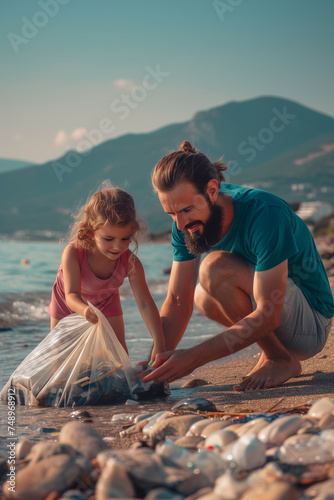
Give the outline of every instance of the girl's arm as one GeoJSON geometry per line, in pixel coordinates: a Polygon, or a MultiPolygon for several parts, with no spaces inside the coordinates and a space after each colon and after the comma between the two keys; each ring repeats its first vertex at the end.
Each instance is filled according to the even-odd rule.
{"type": "Polygon", "coordinates": [[[99,320],[94,312],[83,300],[81,296],[81,278],[80,267],[77,252],[73,245],[69,244],[65,248],[62,255],[62,263],[64,283],[66,303],[70,309],[85,317],[86,320],[92,323],[96,323],[99,320]]]}
{"type": "Polygon", "coordinates": [[[154,341],[154,346],[151,355],[151,360],[154,361],[156,354],[165,351],[165,342],[160,317],[157,307],[150,293],[146,282],[144,270],[140,260],[135,256],[135,261],[133,269],[131,269],[128,276],[131,287],[141,315],[154,341]]]}

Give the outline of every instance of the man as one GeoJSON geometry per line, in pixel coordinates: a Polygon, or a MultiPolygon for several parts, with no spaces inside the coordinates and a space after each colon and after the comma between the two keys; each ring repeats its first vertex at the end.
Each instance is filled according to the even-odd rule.
{"type": "Polygon", "coordinates": [[[225,183],[223,172],[227,167],[221,162],[213,163],[203,154],[193,149],[189,142],[185,141],[178,150],[166,156],[156,165],[152,174],[152,182],[164,210],[173,219],[172,240],[174,257],[166,300],[160,311],[165,337],[167,352],[157,356],[154,366],[156,370],[142,380],[171,381],[189,374],[197,367],[236,352],[256,342],[263,351],[256,366],[234,389],[240,391],[274,387],[301,373],[300,361],[313,356],[323,348],[328,336],[334,311],[334,303],[326,273],[308,228],[283,200],[269,193],[225,183]],[[229,328],[214,337],[191,348],[173,351],[181,339],[192,314],[194,300],[201,314],[229,328]],[[208,253],[200,265],[200,254],[208,253]]]}

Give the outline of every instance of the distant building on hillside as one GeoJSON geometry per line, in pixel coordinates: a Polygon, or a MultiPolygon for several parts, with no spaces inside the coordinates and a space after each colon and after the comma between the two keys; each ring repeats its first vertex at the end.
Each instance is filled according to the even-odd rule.
{"type": "Polygon", "coordinates": [[[333,207],[329,203],[317,201],[311,202],[302,202],[299,207],[296,213],[299,217],[305,221],[309,221],[315,223],[323,218],[328,216],[333,213],[333,207]]]}

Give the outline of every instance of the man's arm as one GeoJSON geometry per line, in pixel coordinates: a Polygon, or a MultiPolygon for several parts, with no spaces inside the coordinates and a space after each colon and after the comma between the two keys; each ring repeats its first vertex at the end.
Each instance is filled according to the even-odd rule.
{"type": "Polygon", "coordinates": [[[162,381],[166,380],[173,381],[191,373],[196,368],[214,360],[219,359],[239,351],[256,342],[278,327],[284,300],[287,278],[287,260],[272,269],[255,273],[254,278],[253,292],[257,307],[253,312],[226,330],[206,341],[187,349],[166,352],[158,356],[154,366],[156,370],[144,378],[143,383],[151,380],[162,381]]]}
{"type": "Polygon", "coordinates": [[[194,293],[197,281],[200,259],[198,256],[196,259],[182,262],[173,261],[166,299],[161,308],[160,314],[166,345],[166,350],[175,349],[182,337],[192,314],[193,308],[194,293]]]}

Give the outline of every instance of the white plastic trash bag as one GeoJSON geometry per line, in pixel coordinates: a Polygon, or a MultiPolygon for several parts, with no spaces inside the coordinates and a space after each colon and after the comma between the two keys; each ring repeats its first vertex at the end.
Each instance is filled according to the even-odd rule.
{"type": "Polygon", "coordinates": [[[106,404],[123,402],[132,396],[130,385],[135,385],[134,372],[127,354],[104,315],[89,303],[100,320],[95,324],[89,323],[81,315],[73,314],[62,319],[46,337],[24,360],[15,371],[6,385],[1,392],[0,399],[7,399],[8,389],[12,388],[15,392],[17,403],[38,406],[58,406],[106,404]]]}

